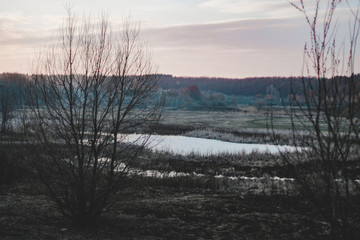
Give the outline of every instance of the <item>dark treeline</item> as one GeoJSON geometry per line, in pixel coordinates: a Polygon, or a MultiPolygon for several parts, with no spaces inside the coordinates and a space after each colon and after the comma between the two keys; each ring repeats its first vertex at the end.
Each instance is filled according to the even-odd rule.
{"type": "Polygon", "coordinates": [[[1,73],[0,76],[0,86],[8,86],[15,87],[25,82],[29,81],[30,78],[29,75],[18,73],[1,73]]]}
{"type": "Polygon", "coordinates": [[[0,76],[0,111],[3,107],[4,109],[4,104],[10,104],[10,103],[14,104],[15,102],[20,103],[18,102],[24,103],[25,100],[26,102],[25,95],[26,92],[29,88],[30,84],[31,76],[27,75],[28,74],[14,73],[1,73],[0,76]]]}
{"type": "Polygon", "coordinates": [[[207,91],[220,92],[225,94],[234,95],[253,96],[259,94],[266,95],[269,90],[270,85],[271,86],[279,91],[282,98],[287,97],[291,92],[291,84],[295,89],[301,86],[301,77],[266,77],[250,78],[238,79],[222,78],[194,77],[175,77],[171,75],[160,75],[159,80],[159,86],[164,89],[175,89],[186,88],[190,85],[195,85],[202,91],[207,91]]]}
{"type": "MultiPolygon", "coordinates": [[[[229,95],[253,96],[258,95],[265,95],[269,94],[269,90],[277,90],[281,98],[287,98],[291,93],[291,85],[293,90],[299,94],[301,91],[303,77],[265,77],[245,78],[241,79],[237,78],[221,78],[199,77],[177,77],[170,75],[164,75],[160,74],[158,77],[158,84],[160,88],[165,90],[174,89],[186,89],[190,86],[194,85],[201,91],[207,91],[218,92],[229,95]]],[[[27,81],[31,78],[31,76],[18,73],[0,73],[0,87],[5,86],[15,88],[27,81]]],[[[360,83],[360,73],[354,76],[360,83]]]]}

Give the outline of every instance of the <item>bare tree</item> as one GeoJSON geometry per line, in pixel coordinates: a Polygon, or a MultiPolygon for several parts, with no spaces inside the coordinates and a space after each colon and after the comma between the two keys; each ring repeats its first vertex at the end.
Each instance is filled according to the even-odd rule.
{"type": "Polygon", "coordinates": [[[1,128],[1,132],[6,132],[13,129],[16,126],[13,126],[16,119],[16,111],[20,109],[24,98],[23,91],[22,89],[26,86],[27,76],[23,74],[13,73],[2,73],[0,76],[0,106],[1,128]]]}
{"type": "Polygon", "coordinates": [[[147,132],[150,125],[158,121],[161,113],[161,101],[156,97],[157,87],[156,77],[151,62],[151,56],[140,36],[139,26],[131,20],[125,21],[119,34],[112,32],[110,24],[106,16],[102,16],[96,21],[85,19],[80,23],[74,14],[69,10],[57,39],[41,53],[37,63],[37,72],[33,76],[31,125],[28,132],[28,141],[34,144],[34,163],[42,181],[45,185],[49,195],[57,204],[62,213],[74,220],[76,224],[88,226],[95,223],[107,203],[111,194],[118,190],[130,163],[141,153],[149,137],[147,134],[132,140],[125,133],[137,131],[147,132]]]}
{"type": "MultiPolygon", "coordinates": [[[[360,160],[359,155],[360,107],[359,96],[360,78],[354,74],[355,53],[359,32],[359,12],[354,13],[350,33],[350,41],[349,48],[345,49],[343,44],[339,49],[336,43],[336,32],[337,26],[333,16],[341,0],[330,0],[325,11],[320,10],[321,0],[316,0],[313,15],[307,10],[303,0],[300,0],[296,3],[290,3],[303,14],[310,29],[310,43],[305,45],[304,54],[304,69],[301,89],[292,88],[289,106],[285,107],[291,122],[293,143],[299,149],[295,153],[283,154],[283,159],[293,167],[292,171],[300,187],[300,192],[315,205],[321,216],[330,224],[332,237],[336,239],[340,238],[348,239],[355,229],[359,227],[352,211],[353,205],[357,203],[358,185],[360,160]],[[304,100],[300,101],[297,96],[301,96],[304,100]]],[[[358,228],[355,232],[360,233],[358,228]]]]}
{"type": "Polygon", "coordinates": [[[2,133],[6,132],[10,129],[10,125],[9,123],[11,119],[12,115],[12,102],[11,95],[12,97],[11,91],[6,84],[1,84],[0,82],[0,99],[1,103],[0,107],[1,113],[1,131],[2,133]]]}

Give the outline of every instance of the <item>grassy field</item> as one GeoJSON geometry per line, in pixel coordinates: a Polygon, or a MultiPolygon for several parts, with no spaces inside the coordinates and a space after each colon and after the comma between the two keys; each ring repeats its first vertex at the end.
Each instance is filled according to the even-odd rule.
{"type": "Polygon", "coordinates": [[[259,128],[266,128],[266,116],[264,113],[236,111],[226,111],[222,112],[216,111],[173,111],[169,110],[164,112],[162,123],[166,124],[170,124],[189,125],[194,127],[205,128],[203,127],[214,128],[240,129],[259,128]]]}
{"type": "MultiPolygon", "coordinates": [[[[8,240],[21,239],[147,239],[301,239],[327,239],[331,237],[330,226],[311,203],[301,195],[284,193],[273,191],[269,194],[259,194],[244,184],[240,186],[244,191],[237,190],[223,181],[217,181],[215,176],[224,176],[228,179],[241,176],[260,178],[264,181],[273,177],[293,178],[288,166],[276,155],[255,153],[247,154],[225,154],[210,156],[191,155],[186,156],[147,151],[132,167],[143,170],[156,170],[162,172],[182,172],[188,174],[183,177],[163,178],[132,176],[124,179],[124,188],[112,196],[111,203],[105,209],[97,225],[89,229],[77,229],[70,221],[62,216],[54,203],[44,193],[32,165],[26,161],[24,148],[31,146],[24,143],[21,136],[16,134],[7,134],[0,137],[0,239],[8,240]]],[[[245,108],[238,111],[211,112],[197,111],[166,111],[162,120],[163,134],[185,134],[197,129],[215,129],[214,134],[222,133],[224,138],[236,136],[236,141],[251,141],[267,143],[266,112],[245,108]]],[[[349,215],[352,227],[349,231],[354,239],[360,239],[360,200],[356,197],[354,207],[349,215]]],[[[285,132],[289,126],[289,120],[280,110],[275,117],[276,128],[285,132]]]]}
{"type": "MultiPolygon", "coordinates": [[[[240,107],[238,111],[195,111],[179,110],[175,111],[171,110],[165,110],[163,116],[161,123],[166,124],[174,124],[186,126],[191,126],[194,128],[217,128],[240,131],[260,131],[265,132],[267,128],[271,124],[269,114],[264,110],[258,110],[254,107],[248,106],[250,107],[240,107]]],[[[273,119],[273,127],[278,131],[291,129],[291,120],[280,107],[274,112],[273,119]]],[[[304,127],[297,121],[295,121],[299,130],[304,130],[304,127]]],[[[325,123],[322,124],[322,129],[325,129],[325,123]]]]}

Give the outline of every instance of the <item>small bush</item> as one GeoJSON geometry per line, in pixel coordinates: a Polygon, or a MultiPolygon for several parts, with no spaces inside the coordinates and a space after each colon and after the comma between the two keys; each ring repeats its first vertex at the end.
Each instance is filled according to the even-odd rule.
{"type": "Polygon", "coordinates": [[[10,184],[22,181],[23,180],[28,177],[31,172],[30,166],[26,161],[22,151],[13,146],[5,144],[0,146],[0,185],[6,184],[10,184]]]}
{"type": "Polygon", "coordinates": [[[2,149],[0,151],[0,184],[5,184],[11,182],[14,177],[14,174],[16,169],[13,162],[11,161],[9,153],[2,149]]]}

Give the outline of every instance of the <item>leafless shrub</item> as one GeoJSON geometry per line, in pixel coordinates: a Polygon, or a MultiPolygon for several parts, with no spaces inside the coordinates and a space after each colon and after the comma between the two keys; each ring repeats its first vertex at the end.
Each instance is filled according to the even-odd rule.
{"type": "Polygon", "coordinates": [[[94,224],[109,200],[109,196],[121,187],[123,173],[127,170],[130,163],[141,153],[148,138],[144,136],[129,144],[122,143],[129,129],[147,129],[149,125],[156,123],[160,117],[161,101],[153,95],[157,90],[156,79],[148,50],[140,37],[139,26],[131,20],[125,21],[120,33],[113,32],[106,16],[102,16],[97,20],[84,19],[81,23],[70,10],[59,32],[59,38],[42,51],[36,64],[38,70],[32,77],[32,117],[28,129],[27,140],[37,146],[31,156],[42,181],[45,185],[49,195],[57,204],[62,213],[73,220],[76,224],[86,226],[94,224]]]}
{"type": "Polygon", "coordinates": [[[333,239],[343,238],[350,239],[350,229],[358,227],[351,216],[352,204],[356,203],[356,196],[359,192],[357,179],[359,178],[359,136],[360,126],[359,77],[354,74],[355,53],[359,32],[359,16],[358,12],[353,16],[349,49],[339,48],[336,42],[336,26],[334,15],[341,0],[333,0],[329,1],[325,12],[321,12],[320,5],[322,1],[316,0],[314,14],[309,13],[303,0],[291,4],[303,14],[310,29],[310,43],[305,45],[304,52],[304,69],[301,89],[292,89],[289,107],[285,108],[292,124],[292,131],[293,145],[298,146],[298,151],[292,154],[283,154],[283,159],[293,166],[292,171],[303,195],[315,205],[323,218],[330,223],[333,239]],[[311,163],[304,169],[299,164],[305,158],[311,163]],[[343,50],[348,52],[347,58],[340,55],[343,50]],[[303,96],[304,100],[300,101],[296,96],[303,96]]]}

